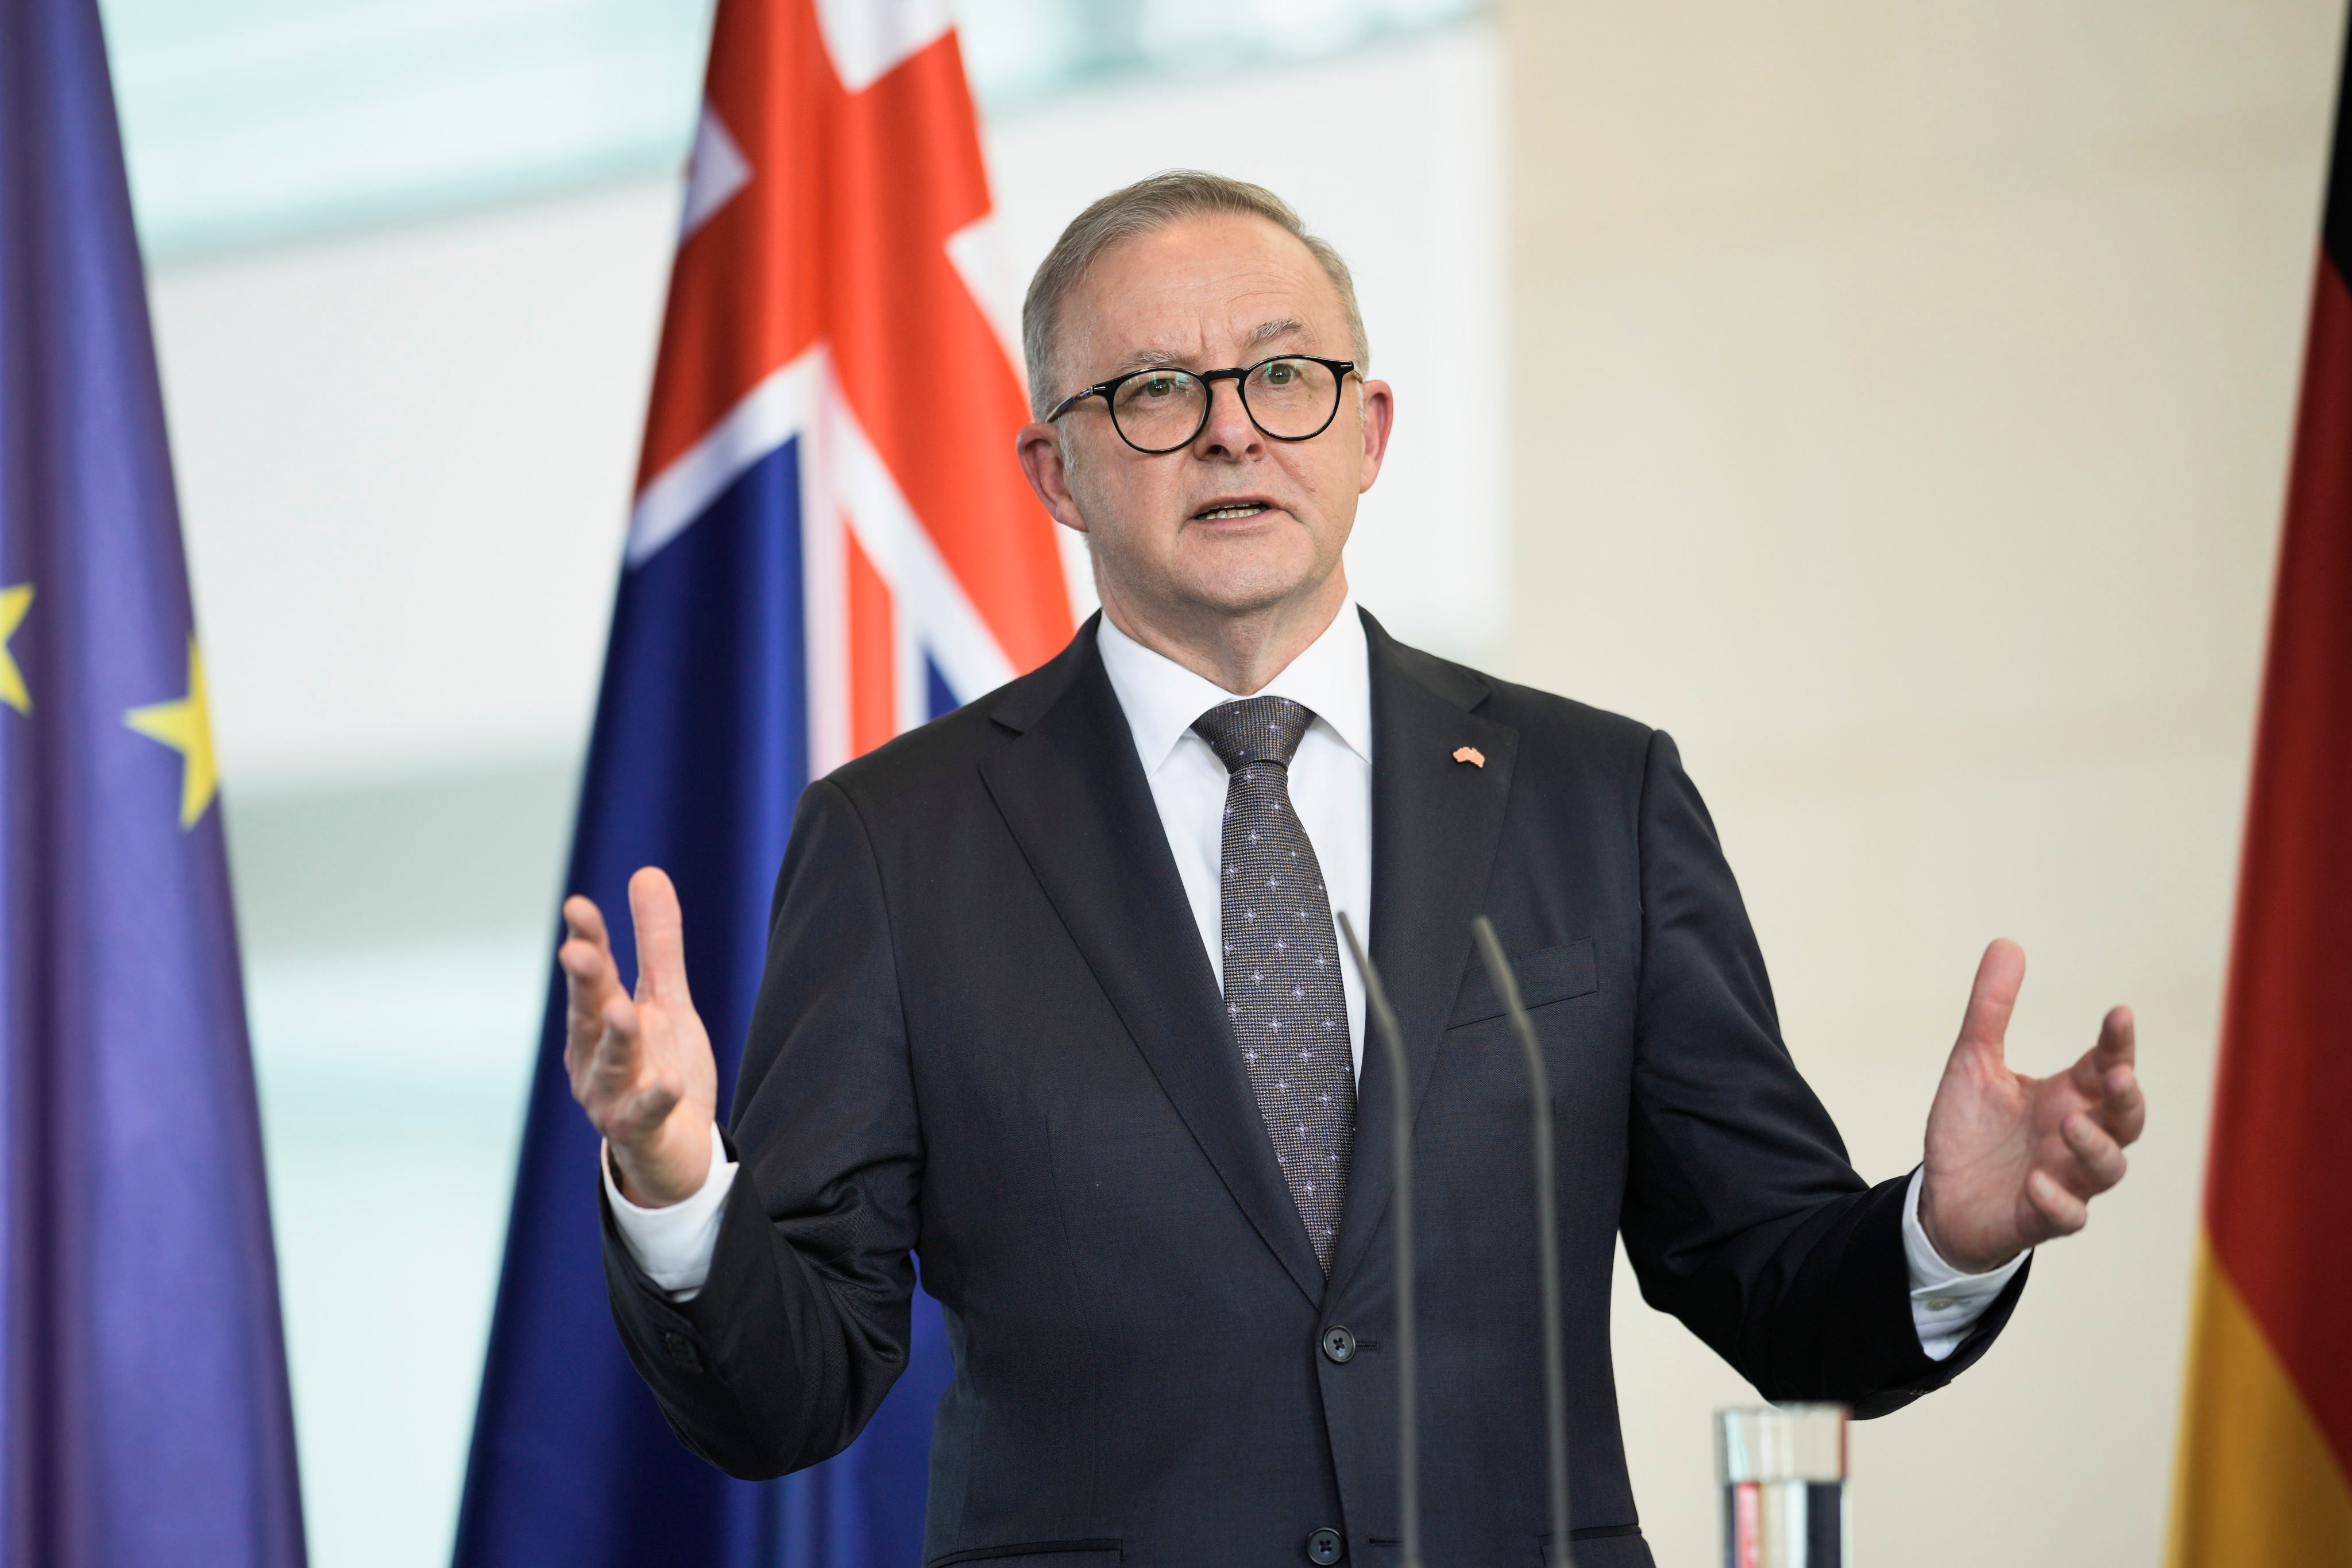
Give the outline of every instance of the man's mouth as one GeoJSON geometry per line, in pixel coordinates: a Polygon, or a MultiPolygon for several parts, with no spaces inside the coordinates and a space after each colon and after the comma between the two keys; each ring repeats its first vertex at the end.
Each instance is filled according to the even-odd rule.
{"type": "Polygon", "coordinates": [[[1237,501],[1218,504],[1194,514],[1194,520],[1213,521],[1235,520],[1254,516],[1270,510],[1268,504],[1258,501],[1237,501]]]}

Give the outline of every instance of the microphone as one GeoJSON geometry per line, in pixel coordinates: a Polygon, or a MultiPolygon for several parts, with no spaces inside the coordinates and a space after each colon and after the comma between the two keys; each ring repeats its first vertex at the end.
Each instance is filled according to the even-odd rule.
{"type": "Polygon", "coordinates": [[[1396,1257],[1399,1454],[1399,1501],[1402,1543],[1401,1568],[1424,1568],[1421,1547],[1417,1418],[1417,1358],[1412,1215],[1411,1091],[1400,1028],[1370,958],[1360,943],[1345,911],[1338,915],[1338,924],[1364,983],[1368,1013],[1386,1051],[1391,1085],[1394,1243],[1396,1257]]]}
{"type": "Polygon", "coordinates": [[[1486,965],[1522,1049],[1529,1082],[1547,1409],[1546,1413],[1552,1563],[1564,1568],[1572,1565],[1566,1436],[1566,1415],[1550,1095],[1539,1043],[1525,1008],[1516,977],[1491,921],[1482,913],[1471,924],[1486,965]]]}

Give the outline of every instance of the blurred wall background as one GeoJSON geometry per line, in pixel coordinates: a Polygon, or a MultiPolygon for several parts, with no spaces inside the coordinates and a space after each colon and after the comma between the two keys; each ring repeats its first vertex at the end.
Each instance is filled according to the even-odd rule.
{"type": "MultiPolygon", "coordinates": [[[[2152,1119],[2127,1183],[2098,1204],[2084,1236],[2045,1250],[2003,1342],[1953,1389],[1856,1432],[1858,1563],[2150,1565],[2159,1563],[2204,1131],[2252,720],[2343,7],[2235,0],[1937,5],[1895,0],[1507,0],[1515,478],[1511,673],[1669,727],[1710,802],[1769,960],[1788,1041],[1874,1179],[1907,1169],[1982,944],[1998,933],[2021,941],[2032,965],[2010,1040],[2016,1066],[2054,1071],[2089,1044],[2108,1005],[2136,1005],[2152,1119]]],[[[1697,1568],[1713,1541],[1703,1413],[1745,1391],[1677,1326],[1643,1310],[1621,1276],[1619,1373],[1645,1523],[1664,1563],[1697,1568]]]]}
{"type": "MultiPolygon", "coordinates": [[[[2012,1057],[2044,1071],[2072,1058],[2112,1000],[2137,1005],[2155,1118],[2131,1178],[2081,1240],[2048,1251],[2009,1338],[1963,1384],[1856,1437],[1858,1562],[2157,1563],[2231,880],[2341,12],[2335,0],[2180,0],[1950,8],[1887,0],[966,0],[964,41],[982,103],[1009,279],[1018,283],[1079,205],[1136,174],[1193,163],[1273,184],[1350,256],[1401,431],[1349,557],[1362,599],[1415,641],[1672,729],[1713,805],[1772,963],[1790,1042],[1874,1178],[1906,1169],[1982,942],[2013,934],[2033,956],[2012,1057]]],[[[227,790],[314,1547],[320,1568],[441,1562],[454,1514],[572,801],[630,486],[708,12],[697,0],[230,0],[203,8],[109,3],[227,790]]],[[[1662,1564],[1696,1568],[1716,1552],[1707,1412],[1753,1394],[1638,1294],[1622,1277],[1616,1346],[1637,1490],[1662,1564]]]]}

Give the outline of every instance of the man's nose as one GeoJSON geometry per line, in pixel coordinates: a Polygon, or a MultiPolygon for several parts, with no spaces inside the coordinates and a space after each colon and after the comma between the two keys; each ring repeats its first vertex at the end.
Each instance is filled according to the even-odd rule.
{"type": "Polygon", "coordinates": [[[1208,383],[1209,414],[1195,444],[1205,454],[1222,452],[1238,455],[1246,452],[1257,445],[1260,434],[1247,412],[1237,379],[1208,383]]]}

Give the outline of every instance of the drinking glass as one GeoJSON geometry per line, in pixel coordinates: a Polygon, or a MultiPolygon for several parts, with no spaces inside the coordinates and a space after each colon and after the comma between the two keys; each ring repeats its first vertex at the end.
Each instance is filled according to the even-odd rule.
{"type": "Polygon", "coordinates": [[[1719,1411],[1717,1419],[1717,1475],[1723,1500],[1725,1568],[1845,1568],[1849,1532],[1845,1492],[1848,1410],[1841,1405],[1806,1404],[1719,1411]]]}

